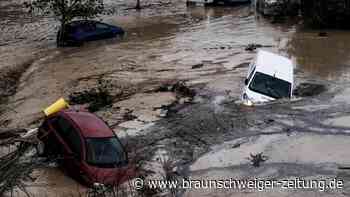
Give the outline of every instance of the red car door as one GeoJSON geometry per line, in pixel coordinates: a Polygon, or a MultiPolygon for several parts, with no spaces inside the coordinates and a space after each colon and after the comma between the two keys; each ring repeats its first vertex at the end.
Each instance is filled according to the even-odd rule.
{"type": "Polygon", "coordinates": [[[81,164],[82,156],[82,142],[81,137],[78,130],[74,127],[72,123],[64,117],[60,116],[55,120],[55,122],[53,125],[54,128],[63,142],[62,145],[64,146],[63,159],[63,165],[64,169],[68,171],[70,174],[78,176],[80,171],[79,170],[81,164]]]}

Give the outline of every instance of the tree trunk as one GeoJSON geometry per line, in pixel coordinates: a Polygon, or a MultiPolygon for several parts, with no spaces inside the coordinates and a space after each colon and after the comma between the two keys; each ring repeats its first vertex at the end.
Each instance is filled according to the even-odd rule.
{"type": "Polygon", "coordinates": [[[68,21],[67,22],[67,17],[70,15],[68,14],[69,15],[66,14],[70,12],[67,12],[66,7],[67,9],[65,2],[65,0],[60,0],[62,1],[61,4],[60,10],[61,14],[61,18],[60,20],[61,26],[57,36],[57,42],[56,40],[57,46],[63,46],[64,44],[65,27],[68,21]]]}
{"type": "Polygon", "coordinates": [[[135,9],[140,10],[141,8],[140,4],[140,0],[137,0],[137,3],[135,9]]]}
{"type": "Polygon", "coordinates": [[[65,22],[61,22],[61,26],[59,32],[58,30],[56,42],[58,47],[63,46],[64,44],[64,38],[65,26],[65,22]]]}

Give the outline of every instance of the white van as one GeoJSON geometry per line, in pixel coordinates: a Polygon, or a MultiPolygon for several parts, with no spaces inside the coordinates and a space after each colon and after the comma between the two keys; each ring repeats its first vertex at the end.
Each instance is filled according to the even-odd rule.
{"type": "Polygon", "coordinates": [[[246,105],[250,105],[254,103],[265,102],[283,98],[292,98],[293,82],[293,68],[294,66],[291,60],[287,58],[267,51],[259,50],[256,57],[254,61],[250,64],[247,77],[245,80],[245,86],[243,90],[242,99],[246,105]]]}

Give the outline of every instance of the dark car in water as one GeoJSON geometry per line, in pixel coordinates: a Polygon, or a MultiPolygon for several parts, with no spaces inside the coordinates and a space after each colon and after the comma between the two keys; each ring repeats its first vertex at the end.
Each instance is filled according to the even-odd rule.
{"type": "Polygon", "coordinates": [[[70,175],[91,187],[95,182],[107,185],[118,185],[135,176],[136,172],[134,166],[128,163],[127,153],[119,139],[103,120],[91,113],[86,111],[67,110],[63,110],[48,117],[39,128],[38,137],[44,147],[41,153],[44,155],[57,157],[64,170],[70,175]]]}
{"type": "Polygon", "coordinates": [[[125,34],[124,30],[120,27],[111,25],[96,21],[88,20],[81,20],[77,21],[74,21],[65,25],[63,29],[64,30],[60,29],[57,35],[57,46],[75,46],[80,45],[87,41],[99,40],[103,39],[112,38],[118,36],[122,36],[125,34]]]}

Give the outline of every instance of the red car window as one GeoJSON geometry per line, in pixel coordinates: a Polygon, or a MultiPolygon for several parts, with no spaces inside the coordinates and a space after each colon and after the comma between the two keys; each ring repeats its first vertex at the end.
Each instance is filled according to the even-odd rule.
{"type": "Polygon", "coordinates": [[[52,123],[53,127],[64,140],[67,144],[73,153],[79,158],[81,158],[81,141],[80,136],[77,130],[73,127],[71,123],[62,117],[57,117],[52,123]]]}
{"type": "Polygon", "coordinates": [[[116,137],[112,137],[108,138],[86,138],[87,154],[86,159],[87,157],[87,162],[92,165],[101,166],[116,166],[124,164],[127,162],[126,154],[124,148],[116,137]]]}

